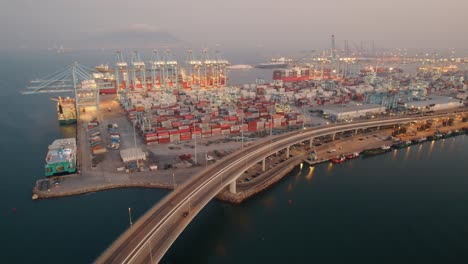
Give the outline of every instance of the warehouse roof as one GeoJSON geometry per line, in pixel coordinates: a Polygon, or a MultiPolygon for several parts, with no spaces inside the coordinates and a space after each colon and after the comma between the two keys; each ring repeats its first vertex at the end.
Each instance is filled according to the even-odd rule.
{"type": "Polygon", "coordinates": [[[416,107],[414,108],[421,107],[425,107],[425,106],[433,104],[436,105],[455,104],[461,104],[460,100],[449,97],[439,96],[435,96],[430,99],[421,101],[415,101],[409,102],[404,105],[407,107],[416,107]]]}
{"type": "Polygon", "coordinates": [[[385,107],[380,105],[374,104],[353,105],[347,105],[335,104],[337,105],[332,105],[324,106],[323,109],[324,113],[328,112],[341,113],[354,112],[358,111],[375,110],[379,109],[380,110],[385,109],[385,107]]]}
{"type": "Polygon", "coordinates": [[[122,159],[123,162],[127,162],[139,160],[144,160],[146,159],[146,155],[145,152],[143,152],[141,148],[129,148],[120,151],[120,155],[122,159]]]}

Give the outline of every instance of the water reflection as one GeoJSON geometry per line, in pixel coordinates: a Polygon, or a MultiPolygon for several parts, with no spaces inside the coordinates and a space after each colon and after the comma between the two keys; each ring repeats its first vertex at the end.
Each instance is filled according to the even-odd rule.
{"type": "Polygon", "coordinates": [[[450,144],[449,148],[448,149],[449,152],[452,152],[454,150],[455,144],[455,138],[452,138],[450,144]]]}
{"type": "Polygon", "coordinates": [[[407,147],[405,154],[404,160],[406,160],[404,161],[408,160],[409,154],[411,149],[410,145],[409,147],[407,147]]]}
{"type": "Polygon", "coordinates": [[[263,197],[265,198],[261,200],[261,202],[264,206],[264,207],[268,208],[272,208],[274,204],[274,201],[273,196],[266,196],[268,197],[263,197]]]}
{"type": "Polygon", "coordinates": [[[434,139],[432,142],[431,140],[430,147],[428,153],[428,157],[430,157],[434,147],[435,143],[434,139]]]}
{"type": "Polygon", "coordinates": [[[301,165],[300,170],[296,173],[295,178],[295,183],[297,184],[299,182],[302,175],[302,162],[301,165]]]}
{"type": "Polygon", "coordinates": [[[315,167],[309,167],[309,171],[307,175],[305,177],[309,182],[313,177],[313,175],[315,167]]]}
{"type": "Polygon", "coordinates": [[[215,252],[216,250],[216,255],[222,257],[226,256],[226,249],[224,245],[220,242],[216,247],[215,252]]]}
{"type": "Polygon", "coordinates": [[[330,174],[333,168],[333,163],[329,162],[327,168],[327,175],[331,175],[330,174]]]}
{"type": "Polygon", "coordinates": [[[59,128],[60,133],[62,134],[64,138],[71,138],[76,136],[76,125],[60,125],[59,128]]]}
{"type": "Polygon", "coordinates": [[[417,156],[417,160],[419,160],[421,155],[422,147],[423,149],[423,144],[420,144],[418,149],[417,156]]]}
{"type": "Polygon", "coordinates": [[[236,222],[238,226],[242,228],[242,230],[250,230],[252,227],[251,222],[250,215],[245,212],[238,212],[235,216],[235,222],[236,222]]]}
{"type": "Polygon", "coordinates": [[[440,146],[440,150],[443,150],[445,146],[445,143],[446,139],[442,139],[440,146]]]}
{"type": "Polygon", "coordinates": [[[291,192],[293,188],[292,184],[290,182],[287,189],[287,192],[291,192]]]}
{"type": "Polygon", "coordinates": [[[396,149],[394,149],[392,157],[392,160],[395,160],[397,156],[398,150],[396,149]]]}

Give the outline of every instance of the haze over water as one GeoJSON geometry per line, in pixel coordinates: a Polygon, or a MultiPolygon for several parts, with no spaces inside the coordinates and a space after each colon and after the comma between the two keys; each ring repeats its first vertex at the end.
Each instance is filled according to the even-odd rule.
{"type": "MultiPolygon", "coordinates": [[[[467,174],[468,136],[461,136],[431,143],[427,143],[380,156],[356,160],[340,165],[319,165],[312,171],[308,166],[298,167],[280,182],[242,205],[237,206],[211,201],[182,234],[164,258],[163,263],[379,263],[431,263],[464,263],[468,261],[468,209],[468,179],[467,174]]],[[[135,189],[122,189],[64,198],[36,201],[31,201],[31,189],[35,180],[42,178],[47,146],[56,138],[67,136],[72,132],[59,126],[56,119],[55,106],[50,94],[29,96],[19,94],[29,80],[42,74],[52,72],[76,60],[90,66],[112,60],[113,56],[82,52],[67,54],[42,53],[12,54],[0,53],[0,103],[4,109],[1,113],[0,155],[3,165],[0,206],[0,252],[4,263],[90,263],[128,227],[128,207],[132,208],[134,221],[169,192],[161,190],[135,189]]],[[[259,76],[255,73],[248,77],[244,76],[246,82],[259,76]]]]}

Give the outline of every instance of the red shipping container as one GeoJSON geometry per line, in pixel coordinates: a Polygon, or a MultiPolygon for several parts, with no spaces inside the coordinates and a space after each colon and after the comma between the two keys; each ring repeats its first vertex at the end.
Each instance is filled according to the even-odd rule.
{"type": "Polygon", "coordinates": [[[160,138],[159,140],[159,144],[171,143],[170,142],[170,138],[160,138]]]}
{"type": "Polygon", "coordinates": [[[152,137],[157,136],[157,133],[149,133],[145,134],[145,137],[152,137]]]}
{"type": "Polygon", "coordinates": [[[191,133],[184,133],[180,135],[180,140],[183,141],[188,141],[192,139],[191,133]]]}
{"type": "Polygon", "coordinates": [[[217,135],[221,134],[221,128],[216,128],[212,129],[211,133],[213,134],[211,135],[217,135]]]}
{"type": "Polygon", "coordinates": [[[180,134],[179,130],[175,129],[171,129],[170,131],[169,129],[169,134],[172,135],[176,134],[180,134]]]}
{"type": "Polygon", "coordinates": [[[158,144],[158,139],[154,139],[156,140],[146,140],[146,144],[149,145],[154,144],[158,144]]]}
{"type": "Polygon", "coordinates": [[[169,133],[167,132],[161,132],[163,133],[158,133],[158,138],[160,139],[169,138],[169,133]]]}

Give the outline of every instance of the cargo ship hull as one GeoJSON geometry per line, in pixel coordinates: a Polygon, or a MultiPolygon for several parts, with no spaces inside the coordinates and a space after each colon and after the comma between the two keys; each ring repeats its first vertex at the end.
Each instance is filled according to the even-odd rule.
{"type": "Polygon", "coordinates": [[[48,148],[48,152],[46,157],[45,174],[46,177],[63,174],[76,172],[76,138],[68,138],[66,139],[59,139],[54,141],[48,148]]]}
{"type": "Polygon", "coordinates": [[[65,125],[72,124],[76,123],[77,119],[76,107],[74,98],[63,98],[59,97],[58,99],[53,99],[53,100],[57,101],[57,112],[58,120],[60,125],[65,125]]]}
{"type": "Polygon", "coordinates": [[[59,118],[59,124],[61,125],[65,125],[76,124],[77,121],[76,118],[74,119],[66,119],[60,120],[59,118]]]}

